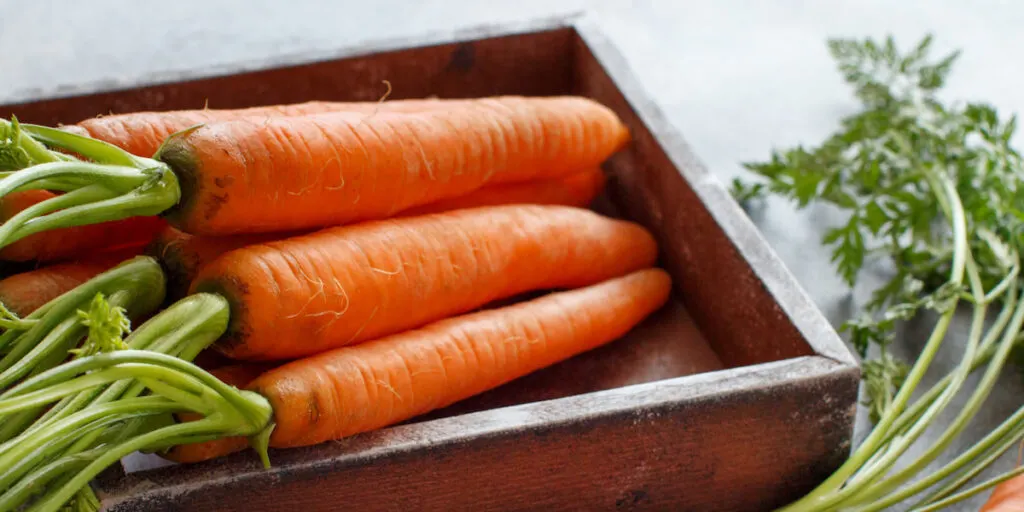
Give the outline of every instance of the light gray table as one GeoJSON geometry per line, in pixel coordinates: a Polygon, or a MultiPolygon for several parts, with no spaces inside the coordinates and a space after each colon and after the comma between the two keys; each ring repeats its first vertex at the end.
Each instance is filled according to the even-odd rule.
{"type": "MultiPolygon", "coordinates": [[[[742,172],[739,162],[764,159],[772,147],[817,142],[833,130],[839,118],[857,107],[825,51],[827,36],[883,36],[890,32],[906,45],[917,41],[925,32],[935,32],[937,51],[961,48],[965,51],[946,90],[949,97],[987,100],[1006,113],[1024,111],[1024,77],[1019,70],[1020,49],[1024,47],[1024,3],[1009,1],[843,1],[817,2],[794,0],[759,1],[461,0],[397,0],[357,1],[178,0],[160,3],[119,0],[13,2],[0,0],[0,104],[23,99],[82,83],[129,82],[139,76],[344,46],[361,40],[388,38],[413,33],[590,10],[708,167],[726,182],[742,172]]],[[[775,201],[753,216],[768,240],[836,326],[848,317],[862,300],[872,276],[852,295],[836,277],[818,242],[824,226],[835,217],[828,210],[798,215],[787,205],[775,201]]],[[[1020,375],[1006,375],[985,409],[951,450],[960,450],[1018,407],[1024,395],[1020,375]]],[[[956,341],[964,337],[965,326],[958,323],[935,367],[948,370],[957,360],[956,341]]],[[[920,333],[908,332],[901,340],[901,355],[912,358],[922,341],[920,333]]],[[[1014,457],[1007,456],[987,476],[1011,468],[1014,457]]],[[[976,510],[981,500],[974,500],[960,509],[976,510]]]]}

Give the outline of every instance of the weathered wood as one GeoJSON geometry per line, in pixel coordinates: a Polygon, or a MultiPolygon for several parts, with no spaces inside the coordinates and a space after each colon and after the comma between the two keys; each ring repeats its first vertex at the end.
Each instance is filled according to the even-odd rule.
{"type": "MultiPolygon", "coordinates": [[[[155,77],[146,81],[147,85],[115,90],[102,90],[74,96],[44,99],[0,107],[0,118],[15,115],[23,122],[49,125],[68,124],[99,115],[137,111],[209,108],[232,108],[320,100],[377,101],[387,92],[386,79],[392,86],[391,99],[428,97],[457,98],[504,94],[547,95],[565,91],[569,86],[571,69],[567,61],[572,33],[570,29],[543,23],[542,30],[470,42],[404,41],[404,45],[417,47],[325,60],[319,55],[295,56],[290,63],[265,69],[240,71],[253,66],[236,66],[239,72],[227,73],[222,70],[205,70],[167,82],[155,77]]],[[[377,50],[378,44],[361,48],[343,50],[343,54],[365,54],[377,50]]],[[[390,42],[387,46],[396,46],[403,42],[390,42]]]]}
{"type": "Polygon", "coordinates": [[[522,510],[588,510],[759,511],[787,502],[807,490],[807,484],[822,480],[847,454],[856,383],[854,371],[826,358],[814,356],[723,372],[716,372],[391,428],[329,444],[274,453],[276,467],[264,471],[252,454],[237,454],[222,461],[171,470],[154,471],[146,477],[106,483],[105,494],[109,512],[216,510],[226,512],[259,510],[316,512],[353,508],[370,511],[445,510],[503,511],[522,510]]]}
{"type": "Polygon", "coordinates": [[[177,80],[147,80],[139,87],[106,90],[88,89],[82,94],[0,107],[0,113],[39,123],[69,122],[111,111],[194,108],[209,100],[212,107],[233,107],[317,99],[374,100],[383,92],[382,79],[394,85],[393,97],[466,97],[497,94],[586,94],[613,108],[631,128],[635,142],[606,166],[611,179],[603,211],[639,221],[656,233],[662,248],[660,264],[674,276],[677,299],[621,340],[448,408],[403,424],[333,443],[272,453],[273,469],[264,471],[249,452],[206,463],[127,474],[113,469],[97,480],[98,492],[109,511],[190,510],[480,510],[764,510],[805,493],[842,462],[849,449],[860,373],[848,350],[734,202],[696,158],[629,71],[625,62],[586,18],[386,42],[264,65],[192,72],[177,80]]]}

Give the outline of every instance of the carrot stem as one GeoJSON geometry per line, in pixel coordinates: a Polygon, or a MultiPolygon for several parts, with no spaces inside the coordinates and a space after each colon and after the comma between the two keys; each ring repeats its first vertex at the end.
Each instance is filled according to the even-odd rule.
{"type": "Polygon", "coordinates": [[[42,144],[57,147],[83,156],[91,160],[99,163],[140,168],[150,166],[153,160],[133,155],[112,144],[100,140],[45,126],[30,124],[20,124],[20,129],[42,144]]]}
{"type": "Polygon", "coordinates": [[[1022,466],[986,481],[971,488],[937,502],[928,505],[916,510],[919,512],[931,512],[943,509],[949,506],[969,498],[1012,478],[1024,473],[1024,466],[1022,466]]]}
{"type": "Polygon", "coordinates": [[[113,423],[140,416],[168,413],[183,409],[183,407],[160,396],[148,396],[107,403],[85,409],[65,418],[48,429],[41,431],[39,435],[32,436],[16,444],[0,457],[0,488],[6,488],[41,461],[55,454],[60,454],[66,446],[75,442],[77,436],[84,434],[87,428],[98,428],[113,423]]]}
{"type": "Polygon", "coordinates": [[[90,461],[100,456],[106,448],[101,446],[90,450],[59,458],[49,463],[33,473],[32,478],[21,480],[0,494],[0,510],[15,510],[33,496],[43,490],[45,485],[64,474],[80,470],[87,466],[90,461]]]}
{"type": "Polygon", "coordinates": [[[43,363],[47,356],[59,351],[68,349],[84,335],[85,330],[75,312],[87,306],[88,302],[99,293],[113,297],[127,308],[130,315],[144,315],[156,309],[164,299],[165,283],[163,272],[155,259],[147,257],[137,257],[98,275],[40,308],[41,315],[31,314],[28,318],[35,321],[31,329],[10,340],[7,353],[0,361],[0,391],[10,386],[15,380],[35,371],[47,368],[43,363]]]}
{"type": "MultiPolygon", "coordinates": [[[[800,499],[779,509],[782,512],[795,512],[807,510],[818,510],[833,507],[860,491],[867,481],[847,482],[863,464],[875,457],[879,449],[890,443],[889,435],[938,351],[945,337],[959,301],[957,296],[946,312],[941,315],[919,356],[910,370],[892,404],[869,435],[851,455],[845,463],[815,489],[800,499]]],[[[946,176],[928,172],[926,176],[933,193],[941,205],[952,226],[954,247],[949,282],[958,285],[963,283],[968,258],[967,227],[966,214],[953,183],[946,176]]],[[[922,422],[914,423],[911,427],[916,437],[941,409],[937,403],[931,403],[922,413],[922,422]]],[[[944,389],[935,400],[943,402],[949,400],[944,389]]]]}
{"type": "MultiPolygon", "coordinates": [[[[977,455],[986,454],[982,459],[972,464],[960,472],[957,478],[937,489],[922,500],[920,504],[931,503],[944,498],[954,493],[999,458],[1008,450],[1019,443],[1024,433],[1024,424],[1018,420],[1016,429],[1008,434],[998,430],[994,435],[987,436],[980,448],[973,453],[977,455]]],[[[953,473],[955,469],[962,469],[957,461],[967,463],[967,459],[959,459],[945,465],[937,474],[944,478],[953,473]]]]}
{"type": "Polygon", "coordinates": [[[0,169],[20,169],[36,164],[60,161],[72,161],[73,157],[49,150],[45,145],[29,136],[25,136],[21,125],[15,117],[10,122],[0,119],[0,169]]]}
{"type": "Polygon", "coordinates": [[[199,421],[177,424],[151,431],[108,448],[55,492],[27,510],[31,512],[58,512],[63,505],[83,487],[88,485],[89,481],[112,464],[124,457],[134,452],[152,445],[158,444],[167,438],[193,434],[197,434],[221,428],[221,421],[209,419],[204,419],[199,421]]]}

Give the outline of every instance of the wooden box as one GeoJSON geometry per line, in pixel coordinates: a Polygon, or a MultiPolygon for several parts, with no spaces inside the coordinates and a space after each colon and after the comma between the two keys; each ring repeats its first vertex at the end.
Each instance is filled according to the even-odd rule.
{"type": "Polygon", "coordinates": [[[63,95],[0,107],[0,115],[52,126],[110,112],[209,107],[224,108],[312,100],[378,100],[390,81],[393,97],[581,94],[613,107],[633,132],[634,143],[606,165],[610,178],[606,204],[622,215],[648,226],[661,242],[661,264],[675,278],[676,300],[624,339],[424,418],[372,433],[309,448],[272,452],[273,467],[265,471],[250,452],[207,463],[130,472],[118,467],[96,481],[105,509],[120,511],[179,510],[183,511],[474,510],[766,510],[799,497],[825,478],[849,455],[860,373],[855,359],[727,192],[697,160],[616,51],[586,16],[373,43],[335,52],[143,80],[133,88],[86,87],[63,95]]]}

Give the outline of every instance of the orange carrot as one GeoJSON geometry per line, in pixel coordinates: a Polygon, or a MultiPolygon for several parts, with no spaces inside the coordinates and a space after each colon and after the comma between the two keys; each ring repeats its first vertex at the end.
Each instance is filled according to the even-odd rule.
{"type": "MultiPolygon", "coordinates": [[[[49,262],[80,258],[84,254],[92,253],[102,250],[116,250],[127,247],[141,246],[149,242],[166,223],[162,218],[143,216],[97,224],[63,228],[27,236],[0,250],[0,259],[11,261],[33,261],[49,262]]],[[[5,221],[15,214],[44,200],[55,197],[53,193],[43,190],[29,190],[11,194],[0,199],[0,221],[5,221]]]]}
{"type": "MultiPolygon", "coordinates": [[[[164,213],[171,222],[185,232],[204,235],[223,235],[244,232],[274,232],[316,228],[390,217],[403,210],[464,195],[488,185],[512,183],[563,176],[577,170],[598,165],[628,141],[628,131],[612,111],[594,101],[573,97],[539,98],[502,97],[476,100],[448,108],[413,112],[381,112],[368,116],[347,111],[313,116],[250,118],[210,124],[167,141],[156,157],[171,167],[182,190],[176,206],[164,213]]],[[[24,174],[22,180],[34,179],[34,175],[24,174]]]]}
{"type": "Polygon", "coordinates": [[[177,300],[184,297],[202,265],[229,251],[250,245],[286,238],[293,235],[272,233],[244,234],[219,237],[193,236],[167,225],[155,238],[146,250],[147,254],[158,259],[163,267],[167,278],[167,295],[170,300],[177,300]]]}
{"type": "MultiPolygon", "coordinates": [[[[599,168],[595,167],[563,178],[499,186],[487,187],[462,197],[441,201],[400,213],[399,217],[418,215],[472,207],[507,204],[544,204],[586,207],[597,196],[604,184],[604,174],[599,168]]],[[[304,233],[264,233],[221,236],[193,236],[168,225],[154,240],[147,252],[161,261],[166,271],[168,297],[174,300],[184,297],[202,265],[227,251],[264,242],[292,237],[304,233]]]]}
{"type": "Polygon", "coordinates": [[[396,100],[384,102],[337,102],[315,101],[293,104],[252,107],[239,109],[205,109],[158,112],[137,112],[97,117],[62,127],[66,131],[95,138],[115,145],[135,155],[148,157],[154,154],[166,138],[174,133],[199,124],[252,117],[257,118],[310,115],[333,112],[357,112],[365,115],[383,111],[411,112],[451,105],[453,100],[427,100],[396,100]]]}
{"type": "Polygon", "coordinates": [[[978,512],[1017,512],[1024,511],[1024,473],[1001,483],[993,490],[989,498],[978,512]]]}
{"type": "Polygon", "coordinates": [[[262,374],[248,387],[270,400],[276,425],[271,436],[271,447],[293,447],[315,444],[381,428],[441,408],[619,338],[666,302],[670,292],[670,278],[661,269],[647,269],[580,289],[555,293],[519,304],[442,320],[423,328],[297,360],[262,374]]]}
{"type": "Polygon", "coordinates": [[[207,291],[225,296],[231,305],[231,321],[227,334],[214,346],[233,359],[266,360],[296,358],[412,328],[527,291],[584,286],[654,264],[657,244],[648,232],[634,223],[604,217],[588,210],[562,206],[512,205],[466,209],[427,215],[354,224],[230,251],[203,266],[191,287],[191,293],[207,291]]]}
{"type": "MultiPolygon", "coordinates": [[[[214,439],[209,441],[177,445],[159,455],[169,460],[181,463],[189,463],[207,460],[243,450],[249,446],[249,440],[243,436],[232,436],[214,439]]],[[[245,387],[263,373],[273,368],[273,365],[264,363],[246,363],[226,366],[210,370],[211,374],[227,384],[240,388],[245,387]]],[[[182,422],[199,420],[203,416],[195,413],[185,413],[177,415],[177,419],[182,422]]]]}
{"type": "Polygon", "coordinates": [[[59,263],[12,275],[0,280],[0,302],[10,311],[21,317],[27,316],[38,308],[99,274],[140,253],[142,247],[100,254],[78,261],[59,263]]]}
{"type": "Polygon", "coordinates": [[[409,216],[468,208],[495,205],[522,204],[561,205],[583,207],[589,206],[603,188],[605,181],[604,173],[599,167],[593,168],[558,178],[486,187],[463,196],[444,200],[400,212],[398,216],[409,216]]]}

